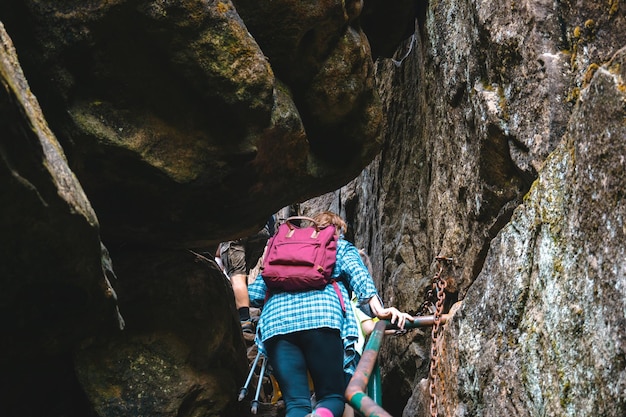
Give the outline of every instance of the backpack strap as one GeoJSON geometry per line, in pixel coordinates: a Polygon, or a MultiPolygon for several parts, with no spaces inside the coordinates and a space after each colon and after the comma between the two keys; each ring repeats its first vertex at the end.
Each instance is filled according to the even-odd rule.
{"type": "Polygon", "coordinates": [[[332,280],[331,282],[336,293],[339,299],[343,314],[345,317],[346,311],[345,303],[343,298],[338,284],[336,280],[332,280]]]}
{"type": "Polygon", "coordinates": [[[319,231],[319,226],[318,224],[313,218],[305,216],[292,216],[285,219],[285,223],[288,225],[291,230],[295,227],[296,227],[292,222],[292,221],[297,220],[305,220],[310,222],[313,227],[315,227],[315,229],[319,231]]]}

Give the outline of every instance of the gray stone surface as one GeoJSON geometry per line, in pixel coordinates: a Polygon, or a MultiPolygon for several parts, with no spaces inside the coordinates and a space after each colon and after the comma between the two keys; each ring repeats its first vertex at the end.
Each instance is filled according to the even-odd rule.
{"type": "Polygon", "coordinates": [[[623,89],[626,49],[621,49],[613,60],[597,70],[588,87],[583,90],[563,141],[546,161],[537,180],[510,222],[493,241],[483,269],[467,294],[446,335],[442,374],[446,393],[443,399],[446,415],[470,415],[499,416],[505,413],[512,416],[622,416],[626,411],[625,332],[624,253],[626,245],[623,221],[625,210],[622,193],[626,182],[624,164],[626,128],[624,124],[626,95],[623,89]]]}
{"type": "MultiPolygon", "coordinates": [[[[377,78],[385,110],[383,151],[352,185],[337,192],[335,205],[349,215],[357,245],[368,249],[374,264],[375,277],[386,302],[408,312],[416,312],[436,271],[435,255],[455,258],[451,273],[458,292],[448,294],[450,300],[463,299],[464,309],[479,309],[465,298],[481,290],[473,289],[475,279],[489,266],[488,251],[503,265],[517,265],[526,270],[538,269],[534,255],[522,258],[512,245],[493,246],[499,231],[508,225],[515,208],[524,203],[532,184],[564,141],[571,141],[571,131],[597,128],[598,136],[614,140],[590,166],[605,165],[613,154],[611,175],[621,178],[624,167],[617,142],[623,141],[623,105],[613,107],[615,114],[609,119],[606,100],[623,104],[624,81],[612,56],[626,44],[623,6],[616,2],[559,3],[431,2],[419,16],[419,33],[412,48],[408,39],[397,51],[396,58],[412,49],[400,66],[383,59],[377,64],[377,78]],[[614,86],[589,86],[599,68],[614,74],[614,86]],[[582,112],[575,107],[583,105],[591,88],[597,96],[596,113],[582,112]]],[[[464,332],[446,336],[450,367],[444,384],[448,415],[480,415],[488,409],[498,416],[494,394],[497,381],[509,382],[520,375],[508,368],[508,362],[481,353],[495,342],[486,336],[475,342],[477,351],[464,361],[464,366],[480,366],[486,371],[473,380],[471,388],[455,380],[457,343],[474,343],[474,334],[492,326],[513,331],[515,326],[497,315],[483,314],[470,324],[464,323],[464,332]]],[[[428,371],[430,333],[414,332],[403,338],[387,339],[381,353],[385,405],[392,415],[429,416],[423,383],[428,371]]],[[[500,280],[489,280],[488,290],[503,313],[513,314],[520,277],[491,269],[502,276],[500,280]]],[[[568,210],[577,210],[577,215],[571,218],[556,216],[559,229],[579,224],[577,219],[602,217],[612,209],[590,214],[579,212],[580,200],[569,197],[563,203],[568,210]]],[[[591,227],[581,234],[581,241],[603,241],[605,245],[621,249],[619,239],[614,246],[605,231],[591,227]]],[[[552,415],[519,399],[512,400],[519,415],[552,415]]],[[[565,180],[545,186],[557,195],[562,192],[551,187],[577,187],[578,177],[569,177],[565,180]]],[[[618,208],[622,193],[614,187],[604,197],[618,208]]],[[[557,370],[551,370],[545,377],[567,386],[557,370]]],[[[618,380],[620,365],[616,358],[608,368],[618,380]]],[[[623,262],[619,256],[612,258],[614,271],[621,271],[623,262]]],[[[611,401],[623,401],[623,392],[613,388],[611,401]]],[[[573,412],[567,391],[562,412],[573,412]]],[[[615,308],[616,322],[623,323],[622,310],[615,308]]],[[[587,338],[581,334],[571,343],[586,344],[587,338]]],[[[571,307],[565,300],[555,299],[564,311],[571,307]]],[[[516,360],[530,364],[532,358],[521,355],[516,360]]],[[[582,408],[584,415],[596,415],[592,409],[582,408]]],[[[521,234],[526,234],[530,225],[519,226],[521,234]]],[[[576,270],[574,277],[586,276],[588,272],[576,270]]],[[[542,314],[525,320],[542,320],[542,314]]],[[[542,352],[545,346],[538,342],[537,348],[542,352]]]]}

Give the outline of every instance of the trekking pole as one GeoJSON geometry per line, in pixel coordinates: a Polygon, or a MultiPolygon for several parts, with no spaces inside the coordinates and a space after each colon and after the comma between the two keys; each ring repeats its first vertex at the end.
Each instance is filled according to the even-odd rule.
{"type": "Polygon", "coordinates": [[[258,409],[260,392],[263,384],[263,378],[265,373],[266,367],[267,359],[264,355],[261,368],[258,380],[258,382],[254,399],[251,403],[251,413],[256,415],[258,409]]]}
{"type": "Polygon", "coordinates": [[[247,394],[249,385],[257,365],[258,361],[262,352],[258,351],[257,350],[257,354],[250,369],[250,371],[246,381],[244,385],[240,390],[239,394],[238,401],[242,401],[245,397],[247,394]]]}

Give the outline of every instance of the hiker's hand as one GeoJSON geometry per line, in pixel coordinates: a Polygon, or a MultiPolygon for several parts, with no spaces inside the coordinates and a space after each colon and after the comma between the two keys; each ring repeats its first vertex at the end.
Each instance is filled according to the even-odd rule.
{"type": "Polygon", "coordinates": [[[408,319],[408,321],[413,322],[414,320],[413,316],[412,316],[407,313],[400,312],[397,308],[393,307],[385,308],[380,310],[378,317],[382,319],[386,319],[390,320],[391,324],[397,326],[401,330],[405,329],[404,328],[405,323],[408,319]]]}
{"type": "Polygon", "coordinates": [[[374,296],[369,300],[369,304],[371,308],[373,313],[380,319],[390,320],[391,324],[395,325],[401,330],[403,331],[406,320],[412,322],[414,321],[414,317],[406,313],[401,312],[395,307],[384,308],[378,296],[374,296]]]}

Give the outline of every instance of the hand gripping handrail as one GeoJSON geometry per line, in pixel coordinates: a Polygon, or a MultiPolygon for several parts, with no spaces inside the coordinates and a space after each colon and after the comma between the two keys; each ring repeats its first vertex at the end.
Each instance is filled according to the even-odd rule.
{"type": "MultiPolygon", "coordinates": [[[[361,413],[366,417],[393,417],[365,393],[367,389],[368,383],[376,364],[377,358],[386,329],[392,324],[387,320],[380,320],[375,325],[374,329],[369,338],[357,366],[356,370],[347,387],[345,392],[345,396],[350,405],[361,413]]],[[[434,315],[414,317],[414,322],[405,321],[405,328],[412,328],[432,326],[434,322],[434,315]]],[[[440,319],[440,323],[445,323],[450,315],[443,314],[440,319]]]]}

